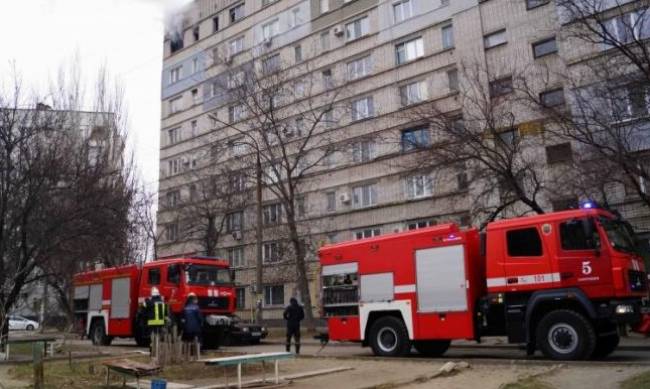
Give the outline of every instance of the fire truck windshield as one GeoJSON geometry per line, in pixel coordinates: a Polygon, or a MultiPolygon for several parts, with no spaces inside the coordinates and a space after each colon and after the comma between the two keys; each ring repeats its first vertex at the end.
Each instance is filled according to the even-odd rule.
{"type": "Polygon", "coordinates": [[[220,268],[215,266],[203,265],[196,265],[192,264],[186,269],[187,279],[187,283],[191,285],[205,285],[226,284],[230,283],[230,274],[228,269],[220,268]]]}
{"type": "Polygon", "coordinates": [[[609,241],[611,245],[615,250],[630,253],[636,253],[637,251],[634,237],[630,227],[624,222],[620,220],[606,218],[602,217],[600,221],[607,235],[609,241]]]}

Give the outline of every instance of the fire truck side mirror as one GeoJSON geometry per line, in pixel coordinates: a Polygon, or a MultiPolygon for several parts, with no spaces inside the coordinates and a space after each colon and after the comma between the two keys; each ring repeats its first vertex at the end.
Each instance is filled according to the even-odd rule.
{"type": "Polygon", "coordinates": [[[234,283],[236,279],[236,274],[234,269],[231,269],[229,270],[230,280],[233,284],[234,283]]]}

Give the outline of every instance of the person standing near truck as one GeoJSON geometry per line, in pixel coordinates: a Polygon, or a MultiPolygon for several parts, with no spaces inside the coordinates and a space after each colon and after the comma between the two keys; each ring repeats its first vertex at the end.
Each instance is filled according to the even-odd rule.
{"type": "Polygon", "coordinates": [[[286,351],[290,352],[291,341],[292,337],[294,338],[296,354],[300,354],[300,323],[304,318],[304,312],[303,307],[299,305],[297,299],[292,297],[289,304],[284,311],[283,316],[287,323],[286,342],[286,351]]]}
{"type": "Polygon", "coordinates": [[[200,311],[198,304],[198,298],[192,291],[188,295],[188,299],[183,311],[183,326],[182,339],[185,343],[187,351],[191,356],[192,352],[193,347],[195,350],[194,354],[198,359],[200,355],[200,346],[203,323],[203,316],[200,311]]]}
{"type": "Polygon", "coordinates": [[[159,353],[160,338],[163,334],[169,313],[168,307],[161,298],[159,291],[155,286],[151,290],[151,296],[146,302],[147,326],[152,337],[150,349],[153,357],[157,358],[159,353]]]}

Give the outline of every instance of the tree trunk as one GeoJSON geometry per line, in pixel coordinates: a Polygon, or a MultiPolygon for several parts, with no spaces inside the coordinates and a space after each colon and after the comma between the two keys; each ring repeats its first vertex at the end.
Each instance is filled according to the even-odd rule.
{"type": "Polygon", "coordinates": [[[260,157],[258,153],[256,164],[256,230],[256,273],[255,296],[255,319],[256,323],[261,324],[263,320],[262,297],[263,299],[263,255],[262,244],[263,234],[262,217],[262,170],[260,157]]]}
{"type": "Polygon", "coordinates": [[[39,312],[39,333],[43,333],[44,329],[45,319],[45,309],[48,299],[48,283],[46,279],[43,279],[42,294],[39,312]]]}
{"type": "Polygon", "coordinates": [[[294,216],[288,213],[287,220],[289,228],[290,237],[296,256],[296,265],[297,281],[298,287],[304,307],[305,315],[305,324],[308,330],[315,330],[315,323],[312,308],[311,296],[310,294],[307,273],[304,248],[301,242],[298,234],[296,222],[294,216]]]}

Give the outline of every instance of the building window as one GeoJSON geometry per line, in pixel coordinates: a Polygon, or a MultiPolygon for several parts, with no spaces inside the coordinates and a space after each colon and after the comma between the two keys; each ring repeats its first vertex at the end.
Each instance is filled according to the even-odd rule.
{"type": "Polygon", "coordinates": [[[169,101],[169,108],[170,114],[173,114],[178,112],[181,111],[182,107],[182,95],[178,97],[174,98],[169,101]]]}
{"type": "Polygon", "coordinates": [[[346,24],[346,37],[347,41],[354,40],[366,35],[369,33],[369,18],[366,16],[346,24]]]}
{"type": "Polygon", "coordinates": [[[198,124],[197,120],[192,120],[190,124],[191,136],[194,137],[198,134],[198,124]]]}
{"type": "Polygon", "coordinates": [[[179,174],[180,170],[181,162],[177,157],[176,159],[168,160],[168,169],[169,175],[179,174]]]}
{"type": "Polygon", "coordinates": [[[364,239],[373,237],[378,236],[382,233],[379,227],[370,227],[372,228],[367,228],[355,231],[354,231],[353,235],[356,240],[364,239]]]}
{"type": "Polygon", "coordinates": [[[566,142],[561,144],[548,146],[545,147],[547,163],[548,165],[559,163],[572,161],[572,148],[570,143],[566,142]]]}
{"type": "Polygon", "coordinates": [[[502,131],[498,133],[497,139],[501,141],[504,144],[510,146],[514,146],[519,139],[519,133],[518,129],[510,129],[508,130],[502,131]]]}
{"type": "Polygon", "coordinates": [[[180,202],[180,191],[178,190],[174,190],[166,193],[166,198],[167,206],[169,207],[173,207],[177,206],[180,202]]]}
{"type": "Polygon", "coordinates": [[[501,45],[507,43],[506,36],[506,30],[504,29],[484,36],[484,45],[485,49],[487,49],[501,45]]]}
{"type": "Polygon", "coordinates": [[[182,66],[183,65],[172,68],[170,71],[170,84],[173,84],[177,82],[181,79],[182,75],[182,66]]]}
{"type": "Polygon", "coordinates": [[[604,35],[605,35],[604,43],[606,48],[617,45],[626,44],[636,40],[646,39],[650,37],[650,23],[648,20],[647,8],[646,8],[612,18],[603,22],[604,35]]]}
{"type": "Polygon", "coordinates": [[[353,208],[359,208],[366,207],[374,205],[377,203],[377,192],[375,184],[365,184],[353,188],[353,208]]]}
{"type": "Polygon", "coordinates": [[[262,25],[262,35],[263,39],[270,39],[275,36],[279,34],[279,21],[280,20],[276,19],[262,25]]]}
{"type": "Polygon", "coordinates": [[[230,22],[233,23],[238,21],[242,19],[245,15],[244,3],[240,3],[242,4],[239,4],[234,7],[230,8],[229,13],[230,18],[230,22]]]}
{"type": "Polygon", "coordinates": [[[418,81],[400,87],[399,90],[401,102],[402,105],[405,106],[418,103],[426,100],[428,94],[427,91],[427,86],[425,81],[418,81]]]}
{"type": "Polygon", "coordinates": [[[263,208],[263,224],[266,226],[280,224],[282,217],[282,205],[279,203],[275,203],[273,204],[265,205],[263,208]]]}
{"type": "Polygon", "coordinates": [[[323,14],[329,12],[330,7],[329,6],[329,1],[331,0],[320,0],[320,13],[323,14]]]}
{"type": "Polygon", "coordinates": [[[433,185],[432,181],[428,175],[419,174],[419,175],[408,176],[405,180],[406,197],[410,199],[415,199],[419,198],[428,197],[432,195],[433,185]]]}
{"type": "Polygon", "coordinates": [[[369,75],[371,71],[371,56],[365,56],[365,57],[357,59],[348,63],[347,62],[347,67],[348,79],[351,80],[357,79],[369,75]]]}
{"type": "Polygon", "coordinates": [[[241,36],[234,39],[229,42],[229,53],[231,56],[239,53],[244,50],[243,49],[244,42],[244,38],[245,37],[241,36]]]}
{"type": "Polygon", "coordinates": [[[284,285],[268,285],[264,287],[264,306],[284,306],[284,285]]]}
{"type": "Polygon", "coordinates": [[[213,33],[215,33],[219,31],[219,18],[218,16],[214,16],[212,20],[213,33]]]}
{"type": "Polygon", "coordinates": [[[179,137],[180,132],[180,128],[176,128],[168,130],[168,144],[171,145],[177,143],[180,139],[180,135],[179,137]]]}
{"type": "Polygon", "coordinates": [[[184,43],[183,38],[180,34],[176,34],[171,38],[170,43],[170,50],[172,54],[184,48],[184,43]]]}
{"type": "Polygon", "coordinates": [[[425,219],[427,220],[423,220],[411,221],[407,223],[407,229],[410,230],[414,230],[428,227],[433,226],[437,224],[435,220],[433,219],[425,219]]]}
{"type": "Polygon", "coordinates": [[[544,107],[554,107],[561,106],[565,104],[564,92],[562,88],[558,89],[547,91],[540,93],[540,101],[544,107]]]}
{"type": "Polygon", "coordinates": [[[526,0],[526,4],[527,10],[530,10],[549,3],[551,1],[549,0],[526,0]]]}
{"type": "Polygon", "coordinates": [[[650,113],[650,86],[646,84],[639,84],[635,83],[621,88],[615,91],[612,101],[616,119],[623,120],[645,116],[650,113]]]}
{"type": "Polygon", "coordinates": [[[330,35],[328,31],[327,31],[320,34],[320,43],[321,51],[324,52],[329,50],[330,48],[330,35]]]}
{"type": "Polygon", "coordinates": [[[275,54],[273,55],[268,57],[262,60],[262,69],[263,73],[268,75],[277,71],[280,70],[280,56],[279,54],[275,54]]]}
{"type": "Polygon", "coordinates": [[[326,211],[328,212],[332,212],[336,211],[336,192],[332,191],[333,192],[327,192],[326,195],[326,203],[327,203],[326,207],[326,211]]]}
{"type": "MultiPolygon", "coordinates": [[[[468,188],[469,184],[468,176],[466,171],[462,171],[457,173],[456,177],[457,181],[457,186],[458,190],[465,190],[468,188]]],[[[464,166],[463,169],[465,168],[464,166]]]]}
{"type": "Polygon", "coordinates": [[[534,257],[541,256],[543,252],[541,240],[537,228],[528,228],[512,230],[506,232],[507,244],[507,249],[509,257],[534,257]]]}
{"type": "Polygon", "coordinates": [[[574,209],[578,209],[579,207],[579,203],[577,199],[575,198],[565,198],[561,199],[556,199],[551,201],[551,205],[554,212],[567,210],[574,209]]]}
{"type": "Polygon", "coordinates": [[[327,69],[323,71],[322,72],[323,84],[326,89],[330,89],[334,87],[334,82],[333,78],[332,71],[331,69],[327,69]]]}
{"type": "Polygon", "coordinates": [[[443,49],[449,49],[454,47],[454,40],[453,25],[450,24],[445,26],[441,28],[442,40],[442,45],[443,49]]]}
{"type": "Polygon", "coordinates": [[[227,253],[229,262],[231,267],[236,268],[245,267],[244,250],[244,246],[239,246],[237,247],[232,247],[227,249],[227,253]]]}
{"type": "Polygon", "coordinates": [[[423,38],[420,37],[415,39],[396,45],[396,56],[397,64],[403,64],[407,62],[411,61],[424,56],[423,38]]]}
{"type": "Polygon", "coordinates": [[[195,26],[192,30],[192,33],[194,41],[195,42],[199,41],[200,37],[200,31],[199,26],[195,26]]]}
{"type": "Polygon", "coordinates": [[[394,22],[399,23],[412,17],[413,17],[413,11],[412,0],[404,0],[393,3],[394,22]]]}
{"type": "Polygon", "coordinates": [[[405,152],[428,147],[431,143],[430,133],[428,127],[423,127],[421,128],[407,129],[402,131],[401,136],[401,143],[402,151],[405,152]]]}
{"type": "Polygon", "coordinates": [[[235,106],[230,106],[228,109],[229,119],[229,123],[234,123],[243,119],[245,109],[243,105],[233,105],[235,106]]]}
{"type": "Polygon", "coordinates": [[[263,261],[266,263],[273,263],[281,261],[280,248],[280,242],[267,242],[263,244],[263,261]]]}
{"type": "Polygon", "coordinates": [[[290,14],[289,17],[289,28],[294,28],[298,26],[303,23],[302,17],[299,8],[296,8],[292,9],[290,14]]]}
{"type": "Polygon", "coordinates": [[[557,45],[555,37],[538,42],[534,43],[533,42],[532,46],[534,58],[538,58],[555,53],[558,51],[557,45]]]}
{"type": "Polygon", "coordinates": [[[197,104],[200,103],[200,96],[199,98],[198,88],[197,90],[196,88],[191,90],[191,96],[193,104],[197,104]]]}
{"type": "Polygon", "coordinates": [[[493,98],[505,95],[513,92],[513,81],[511,76],[501,78],[490,82],[489,89],[490,97],[493,98]]]}
{"type": "Polygon", "coordinates": [[[455,92],[459,91],[459,85],[458,70],[456,69],[452,69],[447,71],[448,85],[450,91],[455,92]]]}
{"type": "Polygon", "coordinates": [[[166,230],[166,239],[168,242],[172,242],[176,241],[179,237],[179,228],[178,223],[172,223],[167,225],[166,230]]]}
{"type": "Polygon", "coordinates": [[[353,162],[357,163],[369,161],[375,157],[375,143],[371,140],[362,140],[364,141],[355,142],[353,145],[353,162]]]}
{"type": "Polygon", "coordinates": [[[299,45],[294,47],[294,54],[295,60],[296,62],[300,62],[303,60],[302,47],[299,45]]]}
{"type": "Polygon", "coordinates": [[[374,107],[373,98],[370,96],[353,101],[351,105],[351,113],[353,121],[361,120],[370,117],[374,115],[374,107]]]}
{"type": "Polygon", "coordinates": [[[226,231],[228,232],[241,231],[243,227],[243,211],[237,211],[226,214],[226,231]]]}
{"type": "Polygon", "coordinates": [[[241,310],[245,309],[246,305],[246,288],[244,287],[239,287],[235,289],[236,295],[236,309],[241,310]]]}

